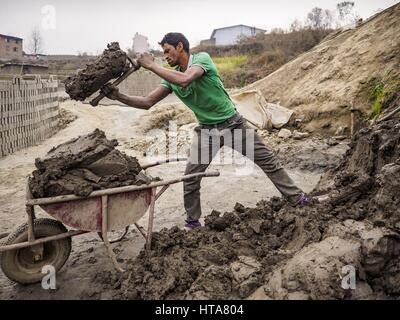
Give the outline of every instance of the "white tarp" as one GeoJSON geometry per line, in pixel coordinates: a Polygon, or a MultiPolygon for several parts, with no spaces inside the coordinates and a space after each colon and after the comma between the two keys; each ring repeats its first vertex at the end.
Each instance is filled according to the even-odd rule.
{"type": "Polygon", "coordinates": [[[233,94],[231,95],[232,99],[236,105],[238,112],[243,115],[248,122],[259,129],[266,129],[270,130],[273,128],[281,129],[289,120],[293,113],[293,111],[276,104],[268,103],[258,90],[250,90],[233,94]]]}

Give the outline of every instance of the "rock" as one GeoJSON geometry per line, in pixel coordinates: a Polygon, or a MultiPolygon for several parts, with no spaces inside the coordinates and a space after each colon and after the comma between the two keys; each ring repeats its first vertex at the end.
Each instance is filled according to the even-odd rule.
{"type": "Polygon", "coordinates": [[[332,146],[338,145],[339,143],[337,140],[330,138],[327,140],[327,145],[332,146]]]}
{"type": "Polygon", "coordinates": [[[347,139],[347,136],[343,135],[341,136],[333,136],[333,139],[341,141],[347,139]]]}
{"type": "Polygon", "coordinates": [[[314,62],[308,61],[306,61],[301,64],[301,68],[304,70],[307,70],[313,68],[315,66],[314,62]]]}
{"type": "Polygon", "coordinates": [[[314,243],[305,247],[301,250],[283,266],[275,270],[268,279],[266,287],[266,294],[274,299],[289,299],[295,297],[301,297],[315,299],[343,299],[349,292],[341,287],[341,276],[342,266],[351,265],[358,269],[360,262],[360,242],[353,240],[345,240],[335,236],[324,239],[324,240],[318,243],[314,243]]]}
{"type": "Polygon", "coordinates": [[[251,293],[255,291],[255,289],[259,287],[260,283],[260,279],[257,277],[250,277],[250,278],[246,280],[242,283],[240,284],[238,292],[240,298],[244,298],[248,297],[251,293]]]}
{"type": "Polygon", "coordinates": [[[337,136],[341,136],[345,135],[348,130],[348,127],[347,126],[341,127],[343,126],[339,126],[335,132],[335,134],[333,135],[337,136]]]}
{"type": "Polygon", "coordinates": [[[268,296],[266,295],[265,290],[264,291],[265,286],[262,286],[260,287],[254,291],[251,295],[246,298],[246,300],[273,300],[268,296]]]}
{"type": "Polygon", "coordinates": [[[300,140],[304,138],[309,137],[309,133],[307,132],[300,132],[296,130],[294,130],[293,133],[293,139],[300,140]]]}
{"type": "Polygon", "coordinates": [[[278,134],[278,137],[285,139],[287,139],[291,137],[292,135],[291,131],[287,129],[284,128],[280,130],[278,134]]]}

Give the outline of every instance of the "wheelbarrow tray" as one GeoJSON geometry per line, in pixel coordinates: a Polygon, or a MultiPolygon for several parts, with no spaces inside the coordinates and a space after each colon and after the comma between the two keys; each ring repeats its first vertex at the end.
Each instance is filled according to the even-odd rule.
{"type": "MultiPolygon", "coordinates": [[[[43,204],[39,206],[47,213],[69,227],[84,231],[93,231],[102,232],[102,196],[94,196],[94,197],[69,201],[50,204],[43,204]]],[[[135,223],[143,217],[148,209],[151,202],[151,187],[143,190],[123,192],[108,195],[108,216],[107,231],[113,231],[122,229],[135,223]]],[[[106,192],[113,189],[105,189],[106,192]]]]}

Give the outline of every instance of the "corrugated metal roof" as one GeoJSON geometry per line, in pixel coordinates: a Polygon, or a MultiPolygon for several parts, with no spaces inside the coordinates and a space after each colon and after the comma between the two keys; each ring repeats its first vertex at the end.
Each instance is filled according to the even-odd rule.
{"type": "Polygon", "coordinates": [[[252,27],[247,25],[239,24],[240,25],[236,25],[225,27],[214,29],[210,38],[211,39],[213,38],[216,32],[216,31],[226,29],[238,27],[238,26],[250,28],[258,31],[266,32],[266,30],[258,28],[252,27]]]}

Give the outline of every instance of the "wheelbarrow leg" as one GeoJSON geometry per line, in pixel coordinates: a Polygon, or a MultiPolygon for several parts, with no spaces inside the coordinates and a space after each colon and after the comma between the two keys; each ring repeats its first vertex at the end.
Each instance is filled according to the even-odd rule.
{"type": "MultiPolygon", "coordinates": [[[[28,216],[28,242],[32,242],[36,240],[34,232],[34,224],[35,216],[34,207],[32,206],[28,206],[27,204],[26,208],[26,212],[28,216]]],[[[44,245],[42,244],[38,244],[36,245],[32,245],[29,250],[33,253],[33,257],[35,261],[41,261],[43,258],[44,245]]]]}
{"type": "MultiPolygon", "coordinates": [[[[35,240],[34,231],[34,221],[35,217],[34,206],[29,205],[25,205],[27,206],[25,207],[28,218],[28,241],[33,241],[35,240]]],[[[30,200],[32,197],[31,190],[30,192],[29,184],[27,184],[26,187],[26,200],[30,200]]]]}
{"type": "Polygon", "coordinates": [[[102,231],[103,241],[107,249],[108,254],[111,259],[113,263],[115,268],[121,273],[125,271],[125,270],[120,267],[117,261],[114,253],[111,248],[108,237],[108,196],[106,195],[102,197],[102,231]]]}
{"type": "Polygon", "coordinates": [[[26,208],[26,212],[28,217],[28,241],[30,241],[30,242],[35,240],[34,231],[34,221],[35,217],[34,210],[33,206],[28,206],[27,204],[26,208]]]}
{"type": "Polygon", "coordinates": [[[151,198],[149,214],[148,229],[146,243],[146,249],[148,252],[151,248],[152,232],[153,228],[154,214],[154,210],[156,198],[156,188],[152,188],[151,191],[151,198]]]}

